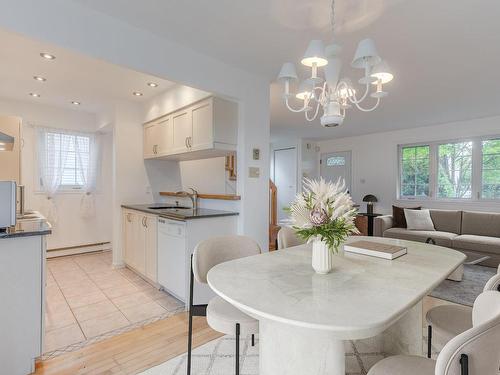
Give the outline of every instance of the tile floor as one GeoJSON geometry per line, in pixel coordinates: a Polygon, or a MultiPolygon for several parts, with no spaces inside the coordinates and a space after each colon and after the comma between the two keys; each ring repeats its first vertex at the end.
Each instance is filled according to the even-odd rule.
{"type": "Polygon", "coordinates": [[[114,332],[119,333],[129,327],[135,327],[152,319],[169,315],[184,310],[184,305],[178,300],[166,293],[158,290],[129,269],[113,269],[111,265],[112,261],[112,253],[106,252],[57,258],[47,260],[47,277],[44,354],[60,350],[78,343],[83,343],[103,335],[109,336],[114,332]]]}

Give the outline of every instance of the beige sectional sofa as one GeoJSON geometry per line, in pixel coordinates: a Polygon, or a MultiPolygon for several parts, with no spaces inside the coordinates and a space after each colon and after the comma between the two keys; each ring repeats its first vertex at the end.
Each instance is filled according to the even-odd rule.
{"type": "Polygon", "coordinates": [[[487,266],[497,267],[500,262],[500,213],[473,212],[469,211],[437,210],[431,209],[430,214],[436,231],[421,231],[409,230],[405,228],[393,228],[393,220],[391,215],[376,217],[374,221],[374,236],[394,238],[424,242],[430,237],[435,241],[437,245],[448,247],[461,251],[466,254],[478,258],[482,256],[487,256],[490,258],[480,263],[487,266]]]}

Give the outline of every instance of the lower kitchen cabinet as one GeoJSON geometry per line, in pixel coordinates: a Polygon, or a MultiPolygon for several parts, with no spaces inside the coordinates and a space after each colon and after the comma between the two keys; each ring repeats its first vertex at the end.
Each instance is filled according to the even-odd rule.
{"type": "Polygon", "coordinates": [[[123,231],[124,259],[125,263],[134,270],[153,282],[157,282],[157,216],[143,213],[138,211],[130,210],[123,210],[123,231]]]}

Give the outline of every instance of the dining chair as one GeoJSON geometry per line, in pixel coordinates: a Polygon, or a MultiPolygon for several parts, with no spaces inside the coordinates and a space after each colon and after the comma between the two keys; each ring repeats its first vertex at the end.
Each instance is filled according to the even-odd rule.
{"type": "Polygon", "coordinates": [[[436,360],[418,356],[411,356],[399,355],[386,358],[375,364],[369,371],[367,375],[476,375],[497,374],[500,366],[500,351],[498,343],[500,342],[500,293],[493,291],[487,291],[480,294],[474,303],[473,318],[474,326],[450,340],[442,349],[436,360]]]}
{"type": "MultiPolygon", "coordinates": [[[[459,305],[442,305],[430,309],[426,315],[426,320],[428,324],[427,351],[427,357],[431,358],[433,335],[441,345],[443,345],[454,337],[472,327],[472,312],[471,307],[459,305]]],[[[496,274],[488,280],[484,287],[483,291],[500,291],[500,274],[496,274]]]]}
{"type": "Polygon", "coordinates": [[[193,316],[206,316],[208,325],[213,329],[224,334],[236,336],[235,359],[235,374],[239,375],[240,334],[246,336],[251,334],[252,346],[256,345],[254,336],[259,330],[258,320],[252,318],[218,296],[211,299],[207,305],[193,305],[194,280],[207,285],[207,274],[212,267],[224,262],[249,256],[260,254],[261,250],[258,244],[249,237],[232,235],[215,237],[202,241],[195,247],[191,260],[190,290],[189,303],[189,321],[187,371],[187,375],[191,374],[192,341],[193,329],[193,316]]]}
{"type": "Polygon", "coordinates": [[[296,235],[294,230],[290,227],[284,226],[278,231],[277,239],[278,243],[278,249],[282,249],[295,246],[301,245],[305,243],[305,241],[301,239],[296,235]]]}

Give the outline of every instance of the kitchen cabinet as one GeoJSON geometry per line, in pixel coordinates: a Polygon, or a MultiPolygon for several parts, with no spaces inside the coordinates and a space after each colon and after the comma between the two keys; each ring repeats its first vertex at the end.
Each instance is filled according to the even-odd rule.
{"type": "Polygon", "coordinates": [[[132,210],[123,210],[123,237],[124,259],[125,263],[131,268],[153,282],[157,282],[157,216],[151,215],[132,210]]]}
{"type": "Polygon", "coordinates": [[[236,150],[237,138],[238,111],[237,104],[217,97],[209,97],[173,112],[144,125],[144,158],[158,158],[179,160],[200,159],[227,155],[229,153],[236,150]],[[162,120],[164,125],[159,125],[162,120]]]}
{"type": "Polygon", "coordinates": [[[150,123],[144,124],[144,158],[147,159],[164,156],[170,153],[173,148],[173,134],[171,116],[167,115],[150,123]]]}
{"type": "Polygon", "coordinates": [[[20,184],[21,148],[21,118],[10,116],[0,116],[0,181],[16,181],[17,184],[20,184]],[[14,141],[12,148],[5,145],[6,139],[11,137],[15,140],[14,141]]]}

